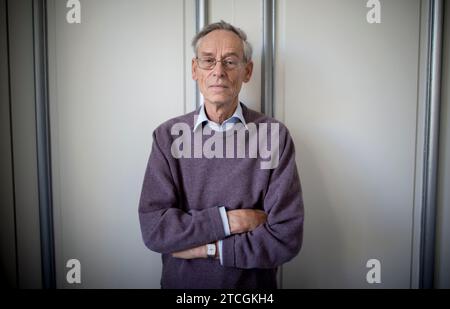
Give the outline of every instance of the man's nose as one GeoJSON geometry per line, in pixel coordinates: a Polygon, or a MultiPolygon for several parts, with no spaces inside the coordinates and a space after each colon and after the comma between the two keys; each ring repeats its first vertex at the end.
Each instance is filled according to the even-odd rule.
{"type": "Polygon", "coordinates": [[[225,69],[223,63],[221,61],[217,61],[215,67],[213,69],[213,75],[216,76],[220,77],[224,76],[225,72],[225,69]]]}

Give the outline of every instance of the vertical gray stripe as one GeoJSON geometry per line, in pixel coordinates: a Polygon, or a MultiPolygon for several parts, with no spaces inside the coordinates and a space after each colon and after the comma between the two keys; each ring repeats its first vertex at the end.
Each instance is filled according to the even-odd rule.
{"type": "MultiPolygon", "coordinates": [[[[208,1],[206,0],[196,0],[196,33],[200,32],[203,27],[208,24],[208,1]]],[[[201,97],[200,92],[198,86],[198,84],[196,84],[196,88],[195,105],[194,107],[195,109],[201,105],[201,97]]]]}
{"type": "Polygon", "coordinates": [[[427,68],[426,120],[425,129],[424,162],[423,208],[422,213],[420,279],[420,288],[432,288],[434,279],[435,237],[435,232],[437,193],[437,175],[438,153],[440,96],[441,92],[441,73],[442,51],[443,7],[443,0],[431,0],[429,10],[429,32],[427,68]]]}
{"type": "Polygon", "coordinates": [[[275,52],[275,0],[263,0],[263,47],[262,51],[261,80],[261,93],[262,91],[261,100],[261,111],[267,115],[273,117],[274,115],[274,74],[275,52]]]}
{"type": "MultiPolygon", "coordinates": [[[[261,66],[261,111],[272,118],[274,115],[274,90],[275,82],[274,78],[275,56],[275,28],[276,4],[275,0],[262,0],[263,12],[263,33],[262,31],[263,37],[262,59],[261,66]]],[[[278,286],[281,290],[283,281],[283,269],[281,265],[278,269],[278,286]]]]}
{"type": "Polygon", "coordinates": [[[11,167],[12,187],[13,211],[14,239],[15,273],[15,279],[14,288],[20,288],[19,265],[18,255],[17,222],[16,192],[15,168],[14,159],[13,127],[12,101],[11,96],[12,92],[11,87],[11,61],[10,52],[11,54],[10,45],[10,31],[9,27],[10,23],[9,18],[9,14],[8,1],[4,0],[6,1],[2,1],[2,9],[4,9],[6,37],[6,51],[8,67],[7,68],[8,79],[7,81],[8,85],[8,89],[9,121],[10,139],[11,159],[11,167]]]}
{"type": "Polygon", "coordinates": [[[208,22],[208,1],[206,0],[196,0],[196,32],[198,33],[208,22]]]}
{"type": "Polygon", "coordinates": [[[51,166],[49,109],[48,92],[47,39],[47,31],[46,0],[33,0],[33,30],[34,52],[35,83],[37,151],[39,202],[41,245],[43,288],[56,288],[55,270],[52,199],[51,166]]]}

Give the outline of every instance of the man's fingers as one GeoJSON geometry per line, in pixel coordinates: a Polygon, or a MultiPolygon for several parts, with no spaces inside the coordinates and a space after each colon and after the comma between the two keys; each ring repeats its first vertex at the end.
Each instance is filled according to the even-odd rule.
{"type": "Polygon", "coordinates": [[[267,215],[264,211],[257,209],[239,209],[233,210],[227,212],[227,213],[232,234],[246,232],[250,231],[254,229],[260,225],[265,223],[267,219],[267,215]]]}
{"type": "Polygon", "coordinates": [[[260,225],[265,223],[267,220],[267,215],[264,211],[260,210],[253,210],[254,212],[254,216],[252,222],[251,220],[252,225],[252,229],[254,229],[260,225]]]}
{"type": "Polygon", "coordinates": [[[188,255],[188,251],[190,250],[183,250],[185,251],[180,251],[172,253],[172,256],[176,258],[184,258],[188,255]]]}

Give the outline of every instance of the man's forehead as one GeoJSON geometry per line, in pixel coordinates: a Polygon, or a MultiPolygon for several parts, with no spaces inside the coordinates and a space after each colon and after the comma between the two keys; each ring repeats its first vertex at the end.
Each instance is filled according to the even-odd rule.
{"type": "Polygon", "coordinates": [[[230,31],[222,30],[216,30],[209,33],[200,40],[199,45],[198,52],[203,53],[215,53],[219,47],[224,53],[237,54],[242,54],[243,50],[243,46],[242,41],[236,34],[230,31]]]}

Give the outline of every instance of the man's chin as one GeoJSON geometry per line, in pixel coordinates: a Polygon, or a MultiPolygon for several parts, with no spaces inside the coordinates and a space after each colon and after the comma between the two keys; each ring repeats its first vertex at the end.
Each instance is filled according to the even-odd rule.
{"type": "Polygon", "coordinates": [[[220,97],[212,97],[207,99],[208,102],[214,105],[220,106],[224,105],[228,105],[232,104],[233,100],[227,97],[228,98],[220,97]]]}

